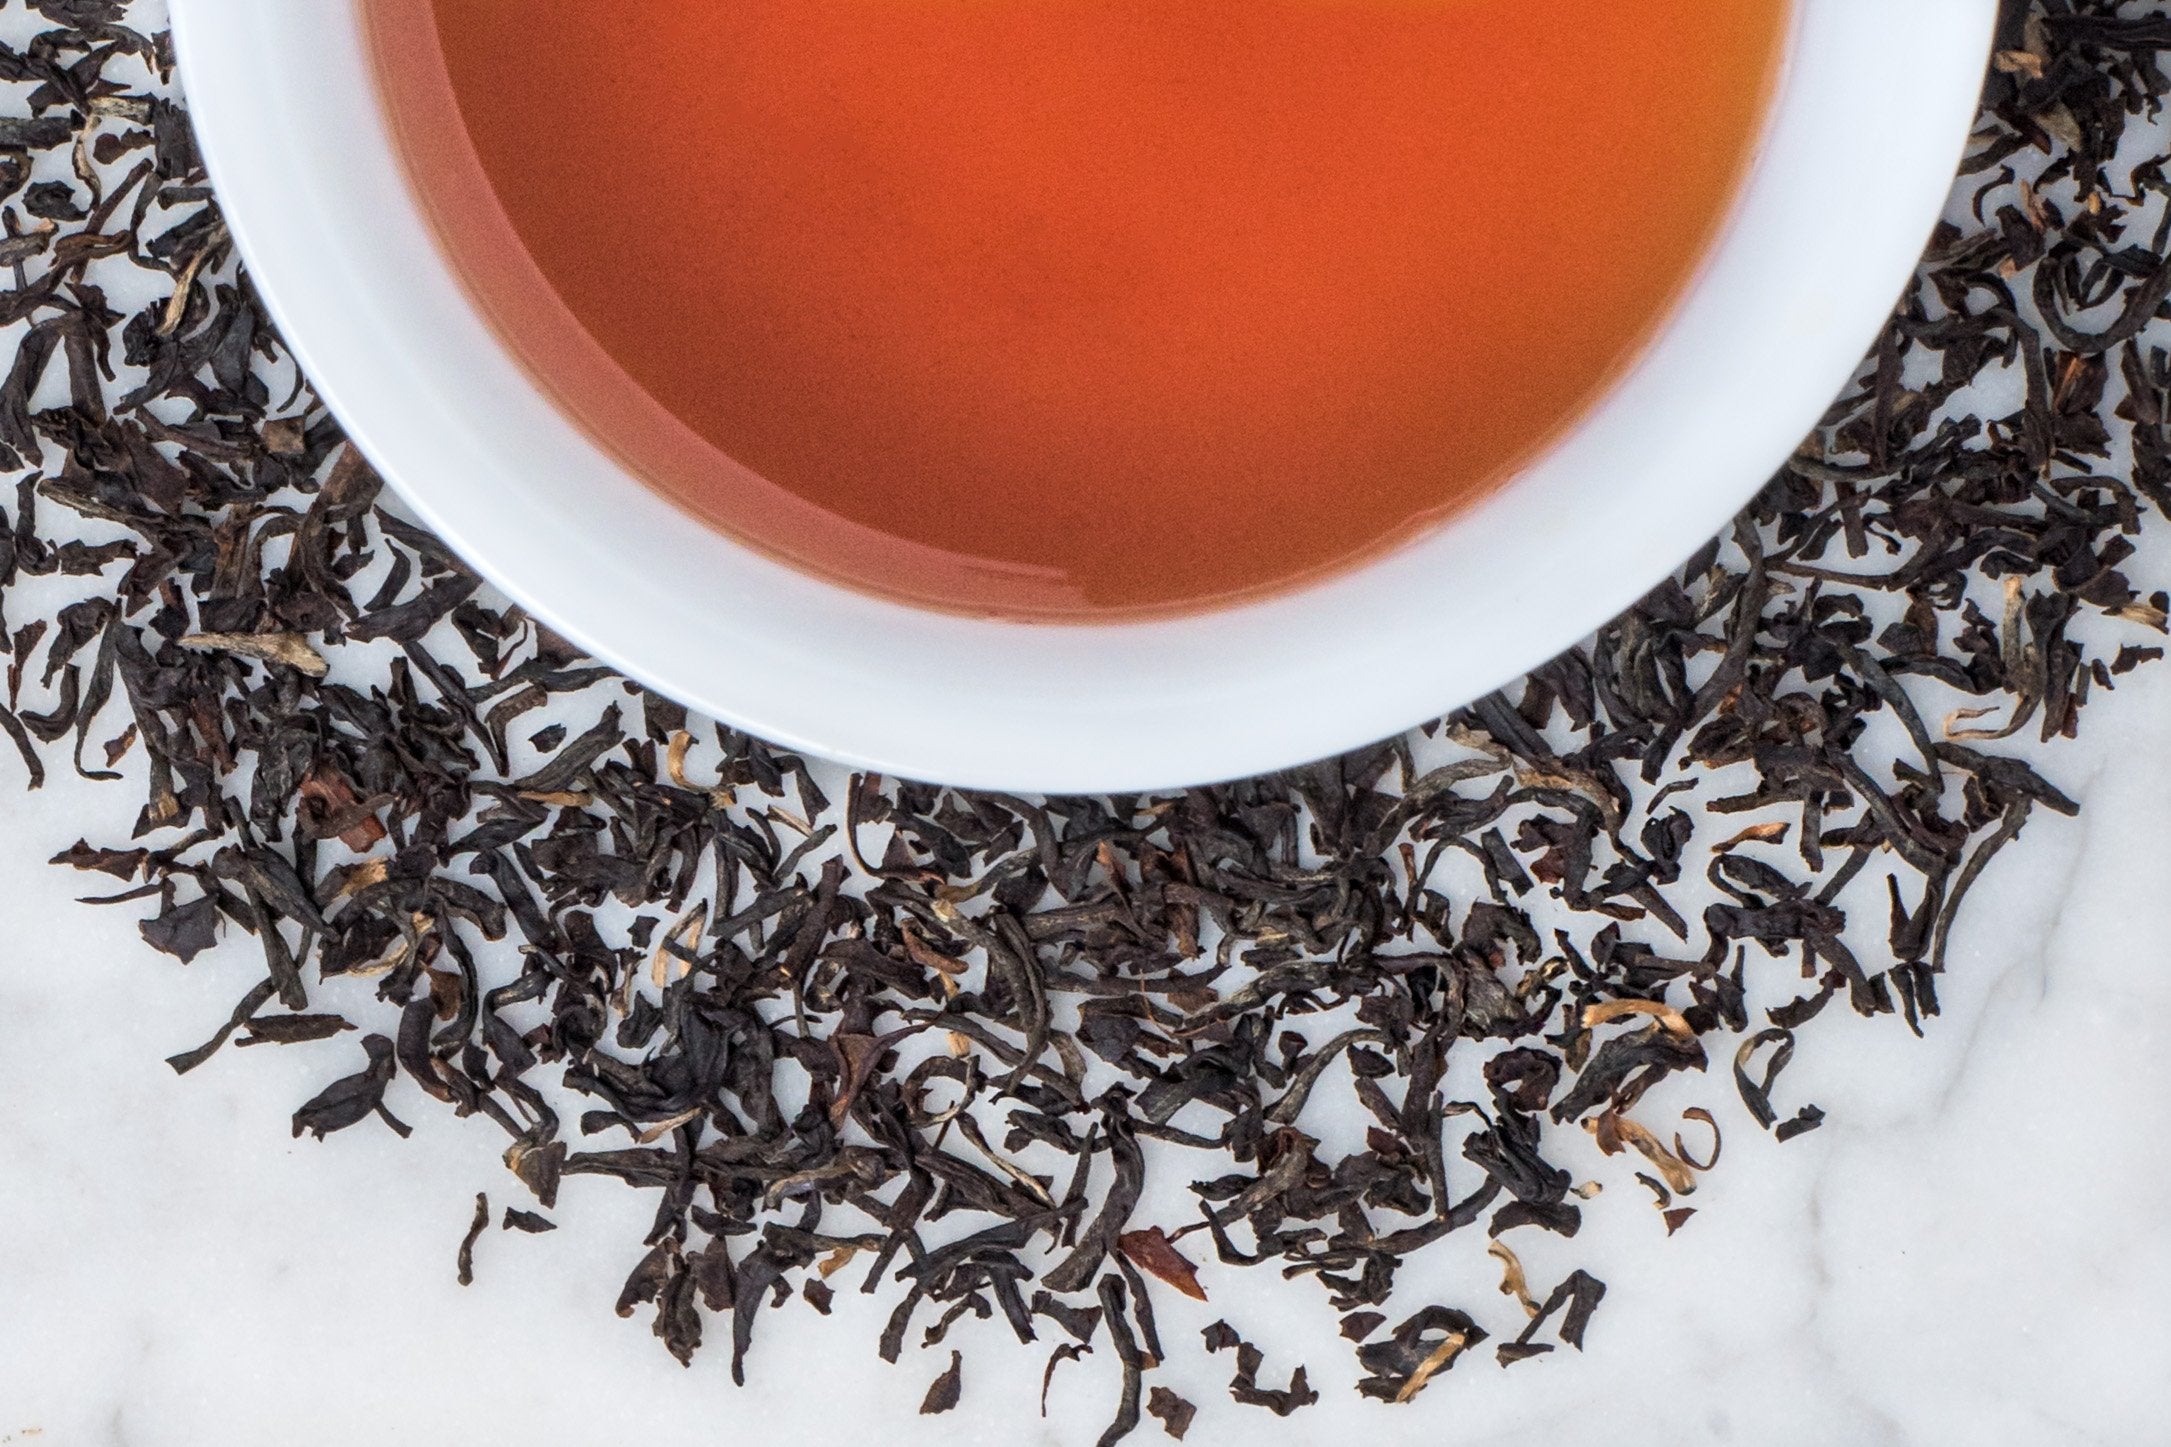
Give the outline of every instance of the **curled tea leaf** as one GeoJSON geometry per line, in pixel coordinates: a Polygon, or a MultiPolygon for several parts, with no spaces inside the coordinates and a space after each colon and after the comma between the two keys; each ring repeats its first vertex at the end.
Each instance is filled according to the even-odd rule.
{"type": "Polygon", "coordinates": [[[1621,999],[1588,1005],[1582,1013],[1582,1023],[1585,1029],[1592,1029],[1626,1016],[1644,1016],[1652,1019],[1670,1034],[1680,1039],[1694,1039],[1695,1033],[1680,1012],[1660,1002],[1638,999],[1621,999]]]}
{"type": "Polygon", "coordinates": [[[489,1203],[486,1194],[477,1192],[474,1212],[469,1226],[459,1245],[457,1256],[457,1282],[464,1287],[473,1282],[473,1255],[476,1242],[488,1227],[490,1215],[489,1203]]]}
{"type": "Polygon", "coordinates": [[[1702,1107],[1692,1107],[1683,1111],[1683,1118],[1701,1121],[1710,1129],[1712,1138],[1710,1153],[1706,1159],[1698,1161],[1685,1145],[1678,1133],[1674,1136],[1673,1150],[1686,1166],[1699,1173],[1709,1172],[1717,1166],[1723,1146],[1723,1136],[1717,1121],[1709,1111],[1702,1107]]]}
{"type": "Polygon", "coordinates": [[[1512,1296],[1523,1308],[1527,1315],[1534,1316],[1538,1313],[1538,1304],[1528,1291],[1526,1276],[1520,1259],[1504,1241],[1495,1238],[1487,1245],[1487,1252],[1502,1264],[1503,1276],[1500,1289],[1503,1294],[1512,1296]]]}
{"type": "Polygon", "coordinates": [[[1610,1110],[1584,1124],[1607,1155],[1615,1154],[1626,1146],[1632,1146],[1657,1169],[1667,1186],[1677,1194],[1691,1194],[1696,1188],[1694,1173],[1687,1164],[1665,1147],[1646,1127],[1617,1111],[1610,1110]]]}

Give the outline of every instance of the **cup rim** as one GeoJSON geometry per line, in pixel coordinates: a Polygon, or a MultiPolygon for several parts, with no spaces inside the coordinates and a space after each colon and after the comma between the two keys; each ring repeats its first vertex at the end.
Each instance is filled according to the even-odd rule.
{"type": "Polygon", "coordinates": [[[1944,205],[1978,102],[1997,0],[1795,0],[1791,39],[1758,158],[1696,279],[1636,362],[1580,421],[1492,496],[1398,549],[1292,592],[1191,616],[1105,623],[1025,623],[961,617],[862,594],[779,563],[691,518],[632,477],[552,405],[482,319],[423,218],[383,122],[353,0],[169,0],[177,50],[200,148],[255,289],[317,393],[408,506],[483,575],[555,631],[655,690],[776,743],[885,773],[1022,792],[1106,792],[1175,787],[1269,771],[1357,747],[1434,718],[1544,662],[1620,613],[1727,523],[1815,425],[1883,325],[1944,205]]]}

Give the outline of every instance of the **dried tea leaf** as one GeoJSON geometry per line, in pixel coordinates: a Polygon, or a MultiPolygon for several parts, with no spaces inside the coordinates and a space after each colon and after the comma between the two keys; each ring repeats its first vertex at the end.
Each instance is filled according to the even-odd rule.
{"type": "Polygon", "coordinates": [[[1806,1105],[1792,1118],[1779,1124],[1774,1131],[1775,1138],[1783,1142],[1816,1128],[1821,1124],[1825,1113],[1816,1105],[1806,1105]]]}
{"type": "Polygon", "coordinates": [[[947,1412],[956,1407],[960,1399],[962,1359],[960,1353],[952,1349],[949,1367],[930,1385],[919,1409],[919,1415],[932,1415],[947,1412]]]}
{"type": "Polygon", "coordinates": [[[1500,1289],[1503,1294],[1510,1295],[1524,1308],[1526,1315],[1535,1316],[1540,1308],[1528,1290],[1526,1277],[1520,1258],[1501,1240],[1496,1238],[1488,1244],[1487,1252],[1502,1263],[1503,1277],[1500,1289]]]}
{"type": "Polygon", "coordinates": [[[1696,1189],[1694,1173],[1686,1163],[1666,1148],[1646,1127],[1615,1110],[1610,1110],[1584,1124],[1606,1154],[1612,1155],[1631,1145],[1658,1170],[1668,1188],[1678,1194],[1690,1194],[1696,1189]]]}
{"type": "Polygon", "coordinates": [[[1184,1295],[1200,1301],[1207,1301],[1207,1294],[1196,1278],[1196,1266],[1178,1251],[1161,1228],[1157,1226],[1143,1230],[1124,1233],[1117,1237],[1117,1247],[1130,1261],[1168,1284],[1184,1295]]]}
{"type": "Polygon", "coordinates": [[[1196,1413],[1196,1408],[1190,1402],[1163,1386],[1155,1386],[1148,1393],[1146,1412],[1161,1422],[1168,1436],[1181,1441],[1185,1435],[1196,1413]]]}
{"type": "Polygon", "coordinates": [[[1678,1133],[1674,1137],[1673,1152],[1690,1169],[1700,1173],[1714,1169],[1718,1163],[1723,1147],[1723,1135],[1717,1121],[1709,1111],[1702,1107],[1691,1107],[1683,1111],[1683,1119],[1698,1120],[1710,1128],[1712,1138],[1710,1152],[1707,1158],[1701,1161],[1697,1160],[1684,1143],[1678,1133]]]}
{"type": "Polygon", "coordinates": [[[1679,1012],[1661,1002],[1630,998],[1602,1002],[1585,1007],[1582,1013],[1582,1024],[1587,1031],[1627,1016],[1643,1016],[1651,1018],[1670,1034],[1683,1039],[1692,1039],[1696,1033],[1679,1012]]]}
{"type": "Polygon", "coordinates": [[[383,1097],[394,1071],[392,1042],[385,1036],[371,1033],[362,1042],[369,1061],[361,1071],[333,1082],[294,1113],[291,1134],[298,1139],[306,1130],[318,1140],[357,1123],[376,1112],[401,1135],[407,1130],[383,1110],[383,1097]]]}
{"type": "Polygon", "coordinates": [[[188,635],[179,640],[183,646],[223,652],[287,666],[315,678],[325,677],[330,668],[320,653],[297,633],[236,634],[232,633],[197,633],[188,635]]]}
{"type": "Polygon", "coordinates": [[[236,1041],[236,1045],[245,1046],[266,1043],[289,1044],[318,1041],[355,1029],[353,1025],[341,1016],[323,1013],[304,1013],[277,1015],[256,1015],[247,1020],[244,1034],[236,1041]]]}
{"type": "Polygon", "coordinates": [[[1044,1420],[1047,1416],[1047,1397],[1057,1366],[1066,1361],[1074,1361],[1091,1352],[1091,1346],[1083,1343],[1059,1343],[1052,1351],[1044,1369],[1040,1397],[1040,1415],[1044,1420]]]}
{"type": "Polygon", "coordinates": [[[149,856],[147,851],[141,848],[124,850],[94,848],[80,840],[67,850],[53,857],[50,862],[57,865],[66,865],[81,870],[102,872],[124,880],[135,877],[149,856]]]}
{"type": "Polygon", "coordinates": [[[1270,1389],[1259,1386],[1258,1374],[1264,1365],[1264,1354],[1256,1347],[1238,1337],[1226,1322],[1217,1322],[1205,1329],[1205,1340],[1209,1352],[1234,1347],[1237,1364],[1229,1395],[1239,1404],[1263,1407],[1282,1418],[1319,1401],[1317,1392],[1308,1386],[1306,1369],[1301,1364],[1294,1368],[1288,1387],[1281,1389],[1270,1389]]]}
{"type": "Polygon", "coordinates": [[[1343,1318],[1340,1331],[1344,1338],[1353,1341],[1361,1341],[1386,1320],[1384,1314],[1376,1311],[1361,1311],[1352,1313],[1343,1318]]]}
{"type": "Polygon", "coordinates": [[[1363,1395],[1392,1403],[1408,1403],[1441,1372],[1449,1369],[1464,1353],[1487,1338],[1487,1333],[1467,1314],[1441,1305],[1422,1309],[1400,1323],[1389,1337],[1360,1347],[1357,1355],[1368,1374],[1358,1385],[1363,1395]]]}
{"type": "Polygon", "coordinates": [[[467,1230],[460,1243],[457,1254],[457,1281],[463,1287],[471,1284],[473,1279],[473,1253],[475,1244],[488,1225],[490,1213],[487,1195],[479,1192],[476,1196],[474,1214],[467,1230]]]}
{"type": "Polygon", "coordinates": [[[141,922],[139,929],[145,940],[154,948],[175,957],[186,964],[215,943],[219,913],[216,899],[207,895],[185,903],[170,905],[154,918],[141,922]]]}

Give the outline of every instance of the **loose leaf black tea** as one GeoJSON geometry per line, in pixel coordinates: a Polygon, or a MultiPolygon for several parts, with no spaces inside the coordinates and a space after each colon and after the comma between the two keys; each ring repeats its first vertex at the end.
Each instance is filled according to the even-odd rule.
{"type": "Polygon", "coordinates": [[[931,1384],[919,1410],[922,1416],[944,1413],[956,1407],[960,1399],[961,1389],[962,1355],[953,1349],[948,1368],[931,1384]]]}
{"type": "Polygon", "coordinates": [[[458,1247],[456,1265],[458,1283],[462,1286],[472,1285],[474,1247],[489,1224],[490,1211],[486,1193],[477,1193],[474,1214],[469,1226],[458,1247]]]}
{"type": "Polygon", "coordinates": [[[1163,1386],[1154,1386],[1148,1394],[1147,1413],[1161,1422],[1168,1436],[1180,1441],[1185,1435],[1196,1413],[1196,1408],[1192,1403],[1163,1386]]]}
{"type": "MultiPolygon", "coordinates": [[[[948,1346],[927,1405],[959,1408],[965,1357],[996,1332],[1106,1394],[1104,1444],[1153,1419],[1180,1437],[1198,1415],[1300,1412],[1316,1398],[1303,1362],[1267,1358],[1232,1317],[1199,1340],[1171,1326],[1187,1297],[1262,1268],[1289,1309],[1336,1322],[1381,1409],[1434,1413],[1484,1352],[1537,1382],[1560,1347],[1608,1352],[1601,1261],[1532,1280],[1595,1211],[1651,1211],[1651,1248],[1690,1220],[1706,1172],[1742,1170],[1741,1131],[1792,1139],[1824,1119],[1788,1071],[1840,1009],[1930,1032],[1956,923],[1990,863],[2037,813],[2076,807],[2017,747],[2073,736],[2090,696],[2160,652],[2167,598],[2127,572],[2135,534],[2171,506],[2171,185],[2158,158],[2123,169],[2128,120],[2161,104],[2171,15],[2055,0],[2010,8],[1956,209],[1854,385],[1727,533],[1587,643],[1421,732],[1285,774],[1150,797],[1028,799],[826,772],[631,687],[492,595],[430,534],[382,503],[380,481],[312,398],[242,276],[170,87],[171,52],[119,2],[55,4],[51,30],[0,57],[0,312],[25,326],[0,388],[0,441],[18,475],[0,525],[1,720],[28,787],[126,774],[146,791],[132,840],[85,840],[57,858],[204,987],[238,997],[217,1032],[169,1060],[183,1074],[261,1043],[312,1054],[325,1085],[293,1113],[293,1133],[321,1140],[447,1113],[492,1136],[524,1199],[549,1212],[567,1175],[612,1178],[654,1204],[616,1302],[678,1360],[721,1353],[737,1373],[803,1369],[760,1354],[764,1315],[872,1292],[890,1316],[866,1361],[948,1346]],[[1405,1261],[1467,1242],[1472,1269],[1446,1305],[1398,1288],[1405,1261]],[[127,265],[162,280],[151,304],[124,314],[98,278],[127,265]],[[1154,1377],[1173,1359],[1230,1387],[1195,1406],[1154,1377]],[[1189,1185],[1189,1213],[1137,1210],[1165,1179],[1189,1185]]],[[[511,1261],[552,1223],[522,1206],[494,1238],[511,1261]]],[[[481,1197],[458,1258],[465,1277],[490,1211],[481,1197]]]]}

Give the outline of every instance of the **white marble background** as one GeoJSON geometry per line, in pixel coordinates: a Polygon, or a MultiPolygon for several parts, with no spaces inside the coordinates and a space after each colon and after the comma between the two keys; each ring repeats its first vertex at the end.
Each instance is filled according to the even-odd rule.
{"type": "MultiPolygon", "coordinates": [[[[2036,754],[2049,778],[2085,804],[2078,821],[2038,811],[2020,843],[1994,861],[1964,915],[1927,1039],[1832,1008],[1805,1032],[1780,1096],[1824,1106],[1826,1126],[1784,1147],[1747,1127],[1722,1063],[1669,1099],[1711,1105],[1728,1126],[1725,1161],[1696,1194],[1697,1216],[1669,1240],[1622,1162],[1578,1157],[1573,1168],[1608,1185],[1576,1241],[1518,1241],[1538,1284],[1586,1264],[1611,1285],[1581,1355],[1565,1351],[1503,1371],[1480,1353],[1399,1409],[1354,1396],[1355,1363],[1316,1287],[1206,1264],[1212,1307],[1161,1303],[1163,1335],[1186,1336],[1223,1314],[1267,1348],[1273,1385],[1301,1358],[1324,1400],[1285,1422],[1227,1401],[1227,1364],[1186,1345],[1159,1378],[1200,1404],[1188,1443],[1560,1444],[2028,1444],[2171,1445],[2163,1388],[2171,1376],[2171,988],[2171,899],[2161,860],[2171,837],[2171,668],[2157,664],[2090,705],[2080,741],[2036,754]]],[[[125,839],[142,798],[137,781],[92,786],[64,773],[30,796],[0,750],[0,1447],[253,1447],[257,1444],[560,1444],[1092,1442],[1108,1418],[1117,1374],[1107,1351],[1059,1370],[1044,1427],[1036,1406],[1045,1347],[1019,1349],[999,1321],[958,1328],[967,1356],[962,1408],[939,1419],[912,1415],[946,1351],[883,1367],[871,1350],[890,1301],[843,1290],[829,1322],[801,1306],[763,1314],[743,1391],[730,1385],[725,1325],[684,1371],[650,1337],[646,1309],[622,1322],[609,1311],[652,1209],[648,1198],[596,1178],[569,1179],[547,1236],[489,1231],[477,1246],[475,1284],[456,1285],[453,1256],[479,1189],[494,1206],[531,1205],[500,1165],[496,1127],[417,1107],[407,1142],[370,1123],[320,1143],[289,1139],[290,1111],[354,1061],[351,1046],[229,1049],[183,1080],[162,1059],[207,1037],[262,968],[253,943],[232,938],[184,970],[141,943],[132,912],[76,904],[104,881],[44,864],[77,838],[125,839]]],[[[1408,1267],[1401,1295],[1499,1308],[1481,1241],[1453,1242],[1408,1267]]],[[[2171,528],[2157,522],[2133,571],[2171,579],[2171,528]]],[[[1149,1418],[1132,1443],[1166,1440],[1149,1418]]]]}
{"type": "MultiPolygon", "coordinates": [[[[2091,705],[2082,739],[2047,755],[2050,777],[2085,804],[2078,821],[2044,814],[1992,865],[1965,916],[1927,1040],[1832,1009],[1806,1031],[1782,1095],[1827,1109],[1826,1126],[1783,1147],[1747,1127],[1721,1065],[1692,1089],[1730,1125],[1725,1160],[1693,1198],[1700,1213],[1670,1240],[1619,1162],[1576,1162],[1608,1185],[1573,1244],[1517,1233],[1537,1283],[1586,1263],[1611,1284],[1581,1356],[1565,1351],[1503,1371],[1481,1354],[1399,1409],[1356,1398],[1353,1363],[1316,1288],[1205,1265],[1212,1308],[1160,1308],[1170,1338],[1226,1313],[1269,1350],[1269,1374],[1302,1356],[1324,1400],[1284,1422],[1226,1400],[1226,1362],[1185,1349],[1162,1377],[1201,1404],[1188,1442],[1553,1444],[1589,1436],[1619,1444],[2143,1446],[2171,1441],[2161,1393],[2171,1374],[2171,980],[2165,972],[2171,905],[2161,863],[2171,835],[2171,670],[2155,668],[2091,705]]],[[[351,1062],[339,1047],[230,1049],[178,1081],[162,1059],[207,1037],[262,967],[245,936],[180,969],[137,938],[131,913],[74,903],[92,879],[42,863],[80,836],[123,838],[141,795],[64,779],[0,801],[0,1443],[66,1447],[199,1447],[203,1444],[711,1443],[755,1432],[764,1443],[1091,1442],[1106,1421],[1116,1373],[1106,1354],[1060,1369],[1043,1432],[1036,1405],[1042,1350],[1019,1349],[998,1321],[968,1327],[964,1406],[941,1419],[911,1415],[947,1355],[917,1352],[886,1368],[871,1353],[886,1306],[843,1290],[827,1323],[800,1306],[763,1314],[744,1391],[731,1387],[721,1322],[690,1370],[677,1367],[636,1318],[610,1314],[652,1206],[611,1181],[569,1179],[550,1235],[485,1234],[472,1287],[455,1284],[454,1255],[476,1191],[529,1206],[498,1162],[497,1128],[418,1107],[406,1142],[370,1123],[321,1142],[288,1139],[289,1112],[351,1062]]],[[[1412,1266],[1459,1282],[1440,1300],[1486,1302],[1498,1275],[1473,1244],[1460,1255],[1412,1266]]]]}

